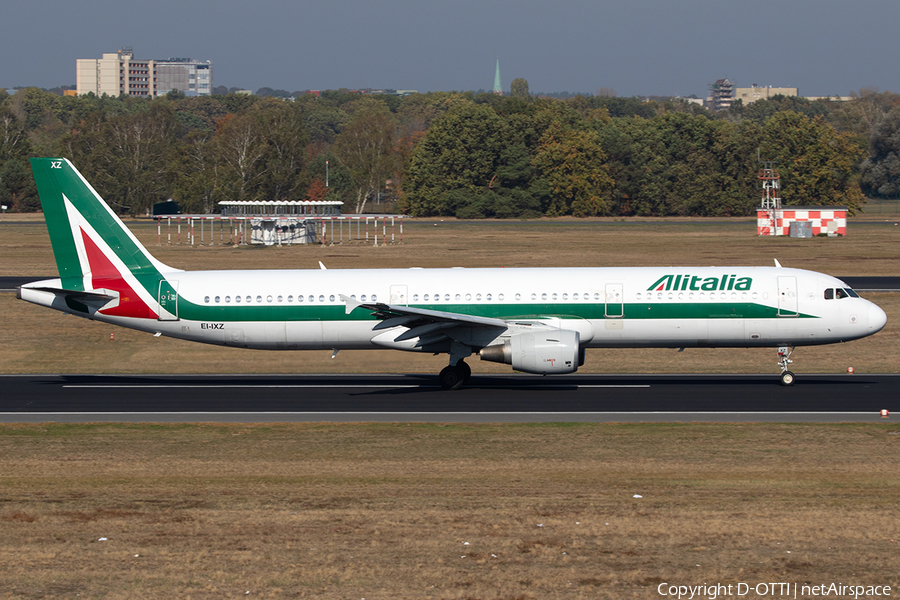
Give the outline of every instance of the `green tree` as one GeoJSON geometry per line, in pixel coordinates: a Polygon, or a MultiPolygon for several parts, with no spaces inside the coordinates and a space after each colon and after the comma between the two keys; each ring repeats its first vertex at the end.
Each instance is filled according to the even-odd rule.
{"type": "Polygon", "coordinates": [[[133,214],[144,214],[154,203],[171,197],[174,186],[170,170],[177,145],[180,128],[170,106],[163,102],[148,104],[145,111],[103,119],[97,113],[60,142],[63,153],[69,156],[84,175],[116,211],[133,214]]]}
{"type": "Polygon", "coordinates": [[[511,97],[527,99],[530,98],[529,85],[526,79],[522,78],[515,78],[511,84],[511,97]]]}
{"type": "Polygon", "coordinates": [[[506,128],[503,121],[491,107],[485,105],[463,104],[451,109],[432,124],[427,134],[414,148],[406,174],[405,183],[407,207],[411,214],[418,216],[442,214],[451,214],[452,204],[447,194],[452,191],[461,190],[470,194],[487,187],[495,174],[499,158],[505,145],[506,128]]]}
{"type": "Polygon", "coordinates": [[[253,111],[261,126],[262,136],[265,142],[266,153],[262,160],[265,164],[266,172],[262,185],[263,196],[268,200],[299,200],[304,186],[303,171],[307,157],[307,135],[302,112],[291,103],[287,103],[279,99],[262,100],[254,106],[253,111]]]}
{"type": "Polygon", "coordinates": [[[606,156],[601,147],[599,136],[594,130],[576,130],[553,127],[543,135],[533,163],[539,172],[539,176],[547,182],[551,190],[550,201],[544,212],[551,216],[570,214],[580,217],[606,215],[610,212],[613,182],[606,164],[606,156]]]}
{"type": "Polygon", "coordinates": [[[363,212],[369,199],[384,187],[385,182],[393,173],[395,164],[394,143],[395,123],[391,114],[385,110],[380,110],[376,107],[370,107],[358,113],[355,119],[348,124],[336,139],[333,148],[333,153],[343,166],[347,168],[355,185],[354,212],[358,214],[363,212]]]}
{"type": "Polygon", "coordinates": [[[766,121],[763,130],[762,155],[773,159],[778,163],[781,176],[783,203],[790,205],[846,205],[852,214],[860,209],[865,200],[859,186],[857,167],[863,156],[863,151],[858,145],[852,134],[838,132],[819,117],[812,119],[789,111],[775,114],[766,121]]]}
{"type": "Polygon", "coordinates": [[[221,165],[221,175],[220,184],[227,199],[241,201],[262,200],[261,188],[267,169],[264,159],[267,153],[266,142],[262,124],[254,115],[245,112],[235,116],[230,115],[220,121],[220,127],[213,141],[217,155],[215,164],[221,165]]]}
{"type": "Polygon", "coordinates": [[[900,107],[896,107],[884,116],[874,127],[870,138],[869,151],[869,156],[860,166],[862,183],[870,194],[884,197],[895,198],[900,196],[900,107]]]}

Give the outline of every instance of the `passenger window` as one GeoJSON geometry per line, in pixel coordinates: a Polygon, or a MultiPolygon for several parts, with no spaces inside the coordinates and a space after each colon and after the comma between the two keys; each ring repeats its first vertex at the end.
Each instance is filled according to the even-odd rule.
{"type": "Polygon", "coordinates": [[[279,295],[277,298],[277,301],[280,303],[284,302],[283,301],[283,296],[279,295]]]}
{"type": "Polygon", "coordinates": [[[207,296],[204,299],[205,304],[210,302],[210,298],[211,297],[207,296]]]}
{"type": "Polygon", "coordinates": [[[215,296],[215,303],[220,303],[220,298],[219,296],[215,296]]]}
{"type": "Polygon", "coordinates": [[[830,288],[824,291],[824,298],[825,300],[829,300],[834,299],[834,290],[830,288]]]}
{"type": "Polygon", "coordinates": [[[238,303],[242,302],[241,301],[241,297],[240,296],[236,296],[235,298],[235,302],[238,303]]]}

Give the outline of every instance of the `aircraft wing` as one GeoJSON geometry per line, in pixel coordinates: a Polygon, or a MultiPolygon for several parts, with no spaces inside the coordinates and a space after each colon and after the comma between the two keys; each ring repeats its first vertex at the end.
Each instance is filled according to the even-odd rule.
{"type": "Polygon", "coordinates": [[[358,308],[370,311],[372,315],[382,320],[372,330],[382,330],[400,326],[406,327],[407,331],[394,338],[394,342],[401,342],[420,337],[419,345],[433,342],[442,337],[451,337],[450,330],[458,327],[505,330],[509,325],[501,319],[450,312],[381,303],[367,303],[358,301],[341,294],[340,299],[346,304],[346,315],[358,308]]]}

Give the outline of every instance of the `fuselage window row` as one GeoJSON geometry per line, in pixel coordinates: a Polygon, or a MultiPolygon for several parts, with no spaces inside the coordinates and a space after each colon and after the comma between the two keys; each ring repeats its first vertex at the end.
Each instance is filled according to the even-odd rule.
{"type": "MultiPolygon", "coordinates": [[[[760,296],[758,292],[706,292],[637,292],[634,297],[638,301],[696,300],[700,301],[733,300],[757,300],[760,296]]],[[[495,298],[493,293],[459,294],[452,295],[436,293],[432,295],[428,293],[421,295],[421,300],[425,302],[450,302],[451,298],[457,302],[485,301],[490,302],[495,298]]],[[[851,288],[829,288],[824,290],[824,300],[861,297],[851,288]]],[[[568,301],[571,295],[567,293],[539,293],[534,292],[530,294],[531,301],[568,301]]],[[[297,303],[326,303],[326,295],[322,294],[305,296],[299,293],[296,298],[297,303]]],[[[601,300],[601,293],[572,293],[571,301],[601,300]]],[[[294,295],[279,296],[266,295],[265,303],[294,303],[294,295]]],[[[223,296],[204,296],[204,303],[229,304],[233,301],[230,295],[223,296]]],[[[236,295],[233,299],[234,303],[253,303],[253,297],[249,295],[242,296],[236,295]]],[[[377,295],[368,296],[364,294],[359,297],[362,302],[377,302],[377,295]]],[[[330,293],[327,297],[327,302],[334,303],[338,300],[336,295],[330,293]]],[[[606,300],[617,302],[622,292],[611,296],[606,300]]],[[[412,294],[412,302],[420,301],[420,293],[412,294]]],[[[263,304],[263,296],[257,295],[255,299],[257,304],[263,304]]],[[[523,296],[520,292],[514,295],[515,301],[521,301],[523,296]]],[[[504,301],[505,296],[502,292],[495,297],[499,301],[504,301]]],[[[357,300],[357,295],[351,295],[352,300],[357,300]]]]}

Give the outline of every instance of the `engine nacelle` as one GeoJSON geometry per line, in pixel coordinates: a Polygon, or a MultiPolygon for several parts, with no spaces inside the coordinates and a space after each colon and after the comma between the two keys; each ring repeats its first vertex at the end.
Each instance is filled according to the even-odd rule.
{"type": "Polygon", "coordinates": [[[575,372],[583,362],[583,353],[580,349],[578,332],[570,330],[561,329],[541,332],[515,334],[500,344],[485,347],[479,352],[481,360],[509,364],[517,371],[538,374],[561,374],[575,372]]]}

